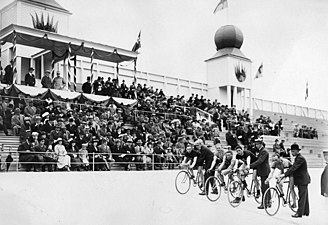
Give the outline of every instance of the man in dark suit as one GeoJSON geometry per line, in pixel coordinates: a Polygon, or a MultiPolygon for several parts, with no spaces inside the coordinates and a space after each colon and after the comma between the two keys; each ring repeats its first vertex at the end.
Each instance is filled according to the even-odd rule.
{"type": "Polygon", "coordinates": [[[298,188],[299,199],[298,202],[298,209],[295,215],[292,215],[292,217],[299,218],[303,216],[303,215],[308,216],[309,214],[309,208],[308,189],[308,185],[310,182],[310,177],[307,168],[307,163],[305,158],[301,155],[299,151],[301,150],[297,144],[296,143],[292,145],[291,146],[291,152],[295,159],[293,166],[289,169],[283,174],[281,175],[282,179],[283,177],[287,177],[292,175],[294,178],[294,184],[299,187],[298,188]]]}
{"type": "MultiPolygon", "coordinates": [[[[251,168],[249,169],[257,170],[257,176],[260,176],[261,180],[261,188],[262,196],[264,196],[265,191],[269,188],[269,184],[266,184],[265,181],[270,173],[269,156],[269,155],[268,151],[264,147],[262,139],[259,138],[254,140],[256,150],[259,152],[258,157],[258,159],[254,162],[250,164],[249,168],[246,167],[247,169],[251,168]]],[[[257,208],[260,209],[264,209],[263,200],[262,198],[261,205],[257,208]]],[[[269,204],[270,196],[269,197],[269,198],[265,200],[265,204],[269,204]]]]}
{"type": "Polygon", "coordinates": [[[91,79],[88,75],[87,80],[87,82],[83,83],[82,88],[83,93],[91,94],[92,88],[91,83],[91,79]]]}
{"type": "Polygon", "coordinates": [[[28,72],[25,76],[25,85],[28,86],[35,86],[35,77],[33,73],[34,70],[31,66],[29,69],[29,74],[28,72]]]}
{"type": "Polygon", "coordinates": [[[3,79],[3,83],[8,84],[10,85],[11,83],[12,85],[14,73],[13,68],[14,61],[12,60],[10,60],[10,64],[6,66],[4,70],[5,70],[5,74],[3,79]]]}

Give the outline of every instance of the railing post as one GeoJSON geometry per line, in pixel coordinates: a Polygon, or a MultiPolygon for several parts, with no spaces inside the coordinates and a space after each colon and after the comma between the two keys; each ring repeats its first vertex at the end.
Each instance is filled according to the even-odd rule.
{"type": "MultiPolygon", "coordinates": [[[[20,171],[19,170],[19,154],[18,157],[17,161],[18,160],[17,162],[16,160],[16,172],[20,171]]],[[[17,156],[16,157],[17,159],[17,156]]]]}
{"type": "Polygon", "coordinates": [[[155,163],[154,160],[155,156],[154,158],[154,154],[152,154],[152,170],[154,170],[155,169],[154,164],[155,163]]]}
{"type": "Polygon", "coordinates": [[[93,157],[92,162],[93,160],[93,165],[92,168],[94,172],[95,170],[95,156],[94,158],[95,154],[93,151],[92,155],[93,157]]]}

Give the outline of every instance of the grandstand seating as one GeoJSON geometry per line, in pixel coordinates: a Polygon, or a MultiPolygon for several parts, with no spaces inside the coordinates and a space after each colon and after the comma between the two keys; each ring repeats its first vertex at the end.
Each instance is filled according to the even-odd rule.
{"type": "Polygon", "coordinates": [[[17,165],[18,160],[18,156],[19,156],[17,152],[18,146],[20,145],[20,141],[19,136],[6,136],[1,130],[0,135],[0,143],[4,145],[4,149],[1,150],[4,151],[0,153],[1,157],[1,161],[0,164],[6,163],[5,162],[10,150],[13,160],[14,160],[9,169],[11,171],[16,171],[18,168],[18,163],[17,165]]]}
{"type": "Polygon", "coordinates": [[[316,128],[317,132],[318,132],[319,140],[323,138],[323,139],[327,140],[328,136],[328,121],[319,119],[298,116],[285,114],[266,111],[257,110],[253,110],[253,117],[256,118],[260,117],[260,115],[265,115],[266,117],[270,117],[272,121],[276,122],[280,119],[280,115],[281,116],[283,120],[284,132],[285,136],[290,137],[292,137],[294,133],[295,124],[304,125],[308,125],[306,126],[316,128]]]}

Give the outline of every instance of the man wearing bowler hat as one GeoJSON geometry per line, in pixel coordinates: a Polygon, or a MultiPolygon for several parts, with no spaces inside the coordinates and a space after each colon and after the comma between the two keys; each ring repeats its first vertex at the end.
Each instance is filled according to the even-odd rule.
{"type": "Polygon", "coordinates": [[[50,77],[50,70],[47,70],[46,69],[45,74],[42,78],[41,80],[42,88],[51,88],[52,86],[52,79],[50,77]]]}
{"type": "Polygon", "coordinates": [[[25,76],[25,85],[28,86],[35,86],[35,77],[33,73],[34,69],[31,67],[30,66],[29,71],[25,76]]]}
{"type": "Polygon", "coordinates": [[[300,154],[300,150],[299,146],[295,143],[291,146],[291,152],[295,159],[293,166],[289,169],[283,174],[281,175],[282,179],[283,177],[287,177],[292,175],[294,178],[294,184],[299,187],[298,188],[299,199],[298,202],[298,208],[297,213],[291,216],[295,218],[300,218],[304,215],[309,217],[309,208],[308,189],[308,185],[310,182],[310,177],[307,168],[307,163],[305,158],[300,154]]]}

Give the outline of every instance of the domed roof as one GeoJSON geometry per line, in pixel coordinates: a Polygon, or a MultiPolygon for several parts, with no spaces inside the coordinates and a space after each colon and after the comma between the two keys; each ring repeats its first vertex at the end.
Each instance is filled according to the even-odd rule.
{"type": "Polygon", "coordinates": [[[215,36],[214,38],[217,49],[218,50],[226,48],[236,48],[240,49],[241,45],[242,47],[243,39],[243,35],[240,29],[235,26],[231,25],[226,25],[221,27],[216,31],[215,36]]]}

